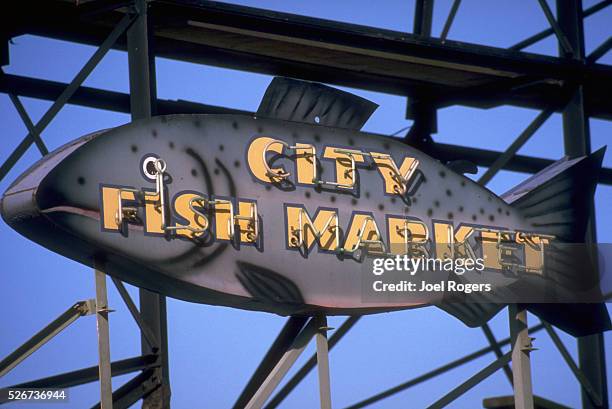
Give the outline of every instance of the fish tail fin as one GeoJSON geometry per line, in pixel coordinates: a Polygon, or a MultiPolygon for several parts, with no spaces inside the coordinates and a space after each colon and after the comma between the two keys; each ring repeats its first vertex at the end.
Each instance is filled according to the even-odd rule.
{"type": "MultiPolygon", "coordinates": [[[[520,211],[532,228],[533,232],[555,236],[555,240],[565,243],[584,243],[588,221],[587,216],[591,206],[599,172],[605,151],[605,147],[592,154],[573,159],[565,158],[552,164],[501,196],[510,205],[520,211]]],[[[611,323],[605,304],[601,303],[556,303],[534,303],[523,305],[532,313],[574,336],[582,336],[605,331],[611,329],[611,323]]],[[[506,304],[495,303],[493,296],[479,295],[480,299],[475,299],[473,293],[468,300],[455,297],[447,297],[436,306],[459,319],[470,327],[482,326],[502,309],[506,304]]],[[[562,260],[556,264],[555,279],[566,283],[569,288],[579,288],[589,282],[596,283],[599,277],[587,277],[589,268],[584,265],[576,266],[575,251],[567,254],[555,254],[555,258],[562,260]]]]}
{"type": "Polygon", "coordinates": [[[535,232],[553,235],[559,240],[566,242],[584,242],[589,211],[591,206],[599,172],[605,151],[605,146],[592,154],[572,159],[566,157],[552,164],[501,196],[509,204],[521,212],[535,232]]]}
{"type": "MultiPolygon", "coordinates": [[[[585,236],[591,207],[605,150],[605,146],[594,153],[573,159],[565,158],[552,164],[509,191],[501,197],[512,206],[521,212],[534,232],[555,236],[555,242],[564,243],[585,243],[585,236]]],[[[604,303],[531,303],[524,306],[532,313],[565,331],[575,336],[582,336],[609,330],[611,325],[609,316],[604,303]]],[[[568,245],[557,251],[550,249],[554,252],[555,266],[550,268],[555,281],[570,289],[582,290],[587,287],[598,288],[599,276],[597,269],[587,267],[592,261],[586,246],[574,246],[568,245]]]]}

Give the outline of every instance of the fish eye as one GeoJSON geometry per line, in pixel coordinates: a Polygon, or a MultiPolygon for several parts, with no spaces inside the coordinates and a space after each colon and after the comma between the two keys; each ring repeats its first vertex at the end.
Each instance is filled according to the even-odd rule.
{"type": "Polygon", "coordinates": [[[157,174],[158,172],[156,166],[156,162],[158,161],[158,157],[153,155],[148,155],[143,158],[142,163],[142,172],[145,177],[151,180],[156,180],[157,174]]]}

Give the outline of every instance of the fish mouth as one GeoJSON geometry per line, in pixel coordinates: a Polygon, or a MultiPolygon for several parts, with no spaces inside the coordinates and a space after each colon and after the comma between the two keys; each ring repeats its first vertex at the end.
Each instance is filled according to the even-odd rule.
{"type": "Polygon", "coordinates": [[[14,229],[20,232],[19,226],[25,222],[40,217],[42,213],[39,207],[37,196],[39,186],[52,170],[67,157],[90,140],[104,131],[100,131],[78,139],[65,145],[45,156],[35,163],[12,183],[5,192],[0,200],[0,214],[5,222],[14,229]]]}

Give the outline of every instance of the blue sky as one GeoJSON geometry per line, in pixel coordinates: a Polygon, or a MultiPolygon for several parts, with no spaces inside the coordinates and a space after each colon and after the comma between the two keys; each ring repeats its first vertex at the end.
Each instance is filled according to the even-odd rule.
{"type": "MultiPolygon", "coordinates": [[[[178,408],[223,408],[231,406],[286,319],[274,315],[194,304],[168,299],[168,318],[173,407],[178,408]]],[[[342,408],[487,345],[481,330],[465,328],[460,322],[433,308],[364,317],[331,353],[332,396],[334,407],[342,408]]],[[[77,300],[94,298],[93,271],[30,242],[0,222],[0,254],[6,262],[0,270],[0,357],[5,356],[77,300]]],[[[156,60],[158,97],[168,99],[182,99],[255,111],[271,77],[161,59],[156,60]]],[[[506,47],[549,26],[536,1],[463,1],[448,37],[454,40],[506,47]]],[[[440,110],[437,141],[498,150],[504,150],[539,112],[533,110],[505,107],[487,110],[453,107],[440,110]]],[[[383,3],[359,0],[320,1],[242,0],[235,3],[403,31],[411,31],[414,2],[389,0],[383,3]]],[[[3,386],[96,364],[97,358],[95,317],[83,317],[1,380],[3,386]]],[[[10,47],[11,61],[5,72],[58,81],[69,82],[93,52],[94,48],[31,36],[18,37],[10,47]]],[[[534,387],[536,394],[576,408],[581,402],[578,384],[545,333],[538,333],[532,358],[534,387]]],[[[67,105],[42,135],[50,150],[91,131],[127,123],[130,116],[67,105]]],[[[495,359],[492,353],[470,363],[372,406],[379,408],[425,407],[495,359]]],[[[111,314],[111,352],[114,360],[139,355],[140,341],[135,324],[109,280],[109,301],[115,312],[111,314]]],[[[404,119],[405,98],[356,90],[350,90],[381,105],[364,130],[388,135],[411,123],[404,119]]],[[[128,92],[127,55],[119,51],[111,51],[85,82],[86,86],[128,92]]],[[[518,153],[555,159],[563,156],[561,116],[555,113],[518,153]]],[[[27,132],[8,97],[0,93],[0,114],[4,143],[0,145],[0,161],[6,158],[27,132]]],[[[500,371],[450,405],[455,408],[480,407],[483,397],[511,394],[511,387],[500,371]]],[[[586,48],[588,53],[612,34],[612,7],[586,20],[586,48]]],[[[596,197],[599,242],[612,243],[612,233],[604,228],[612,225],[612,187],[599,186],[596,197]]],[[[311,373],[285,402],[285,408],[318,407],[317,372],[311,373]]],[[[98,387],[96,383],[72,389],[69,408],[82,408],[95,404],[98,387]]],[[[612,133],[612,122],[590,120],[593,150],[607,144],[612,133]]],[[[527,177],[523,174],[501,171],[488,186],[500,194],[527,177]]],[[[0,192],[40,155],[32,147],[0,185],[0,192]]],[[[451,0],[437,0],[433,31],[438,36],[451,4],[451,0]]],[[[51,102],[21,98],[34,122],[41,117],[51,102]]],[[[490,322],[498,339],[508,336],[507,313],[503,311],[490,322]]],[[[528,49],[532,52],[555,55],[558,47],[552,37],[528,49]]],[[[576,356],[575,339],[561,334],[571,352],[576,356]]],[[[115,388],[129,379],[129,375],[113,379],[115,388]]],[[[311,344],[296,369],[315,351],[311,344]]],[[[330,326],[339,326],[344,317],[330,318],[330,326]]],[[[599,62],[612,64],[610,52],[599,62]]],[[[609,151],[604,162],[612,167],[612,155],[609,151]]],[[[610,334],[605,337],[608,348],[612,346],[610,334]]],[[[137,290],[127,286],[136,301],[137,290]]],[[[612,365],[611,353],[608,349],[608,366],[612,365]]],[[[595,3],[586,0],[585,7],[595,3]]]]}

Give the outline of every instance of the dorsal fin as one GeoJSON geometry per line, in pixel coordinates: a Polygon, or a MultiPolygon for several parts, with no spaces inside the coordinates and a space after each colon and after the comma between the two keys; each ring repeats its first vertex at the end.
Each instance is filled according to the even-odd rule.
{"type": "Polygon", "coordinates": [[[379,105],[355,95],[317,83],[281,77],[275,77],[268,87],[257,111],[257,116],[262,117],[309,123],[317,123],[321,125],[359,130],[379,105]]]}

